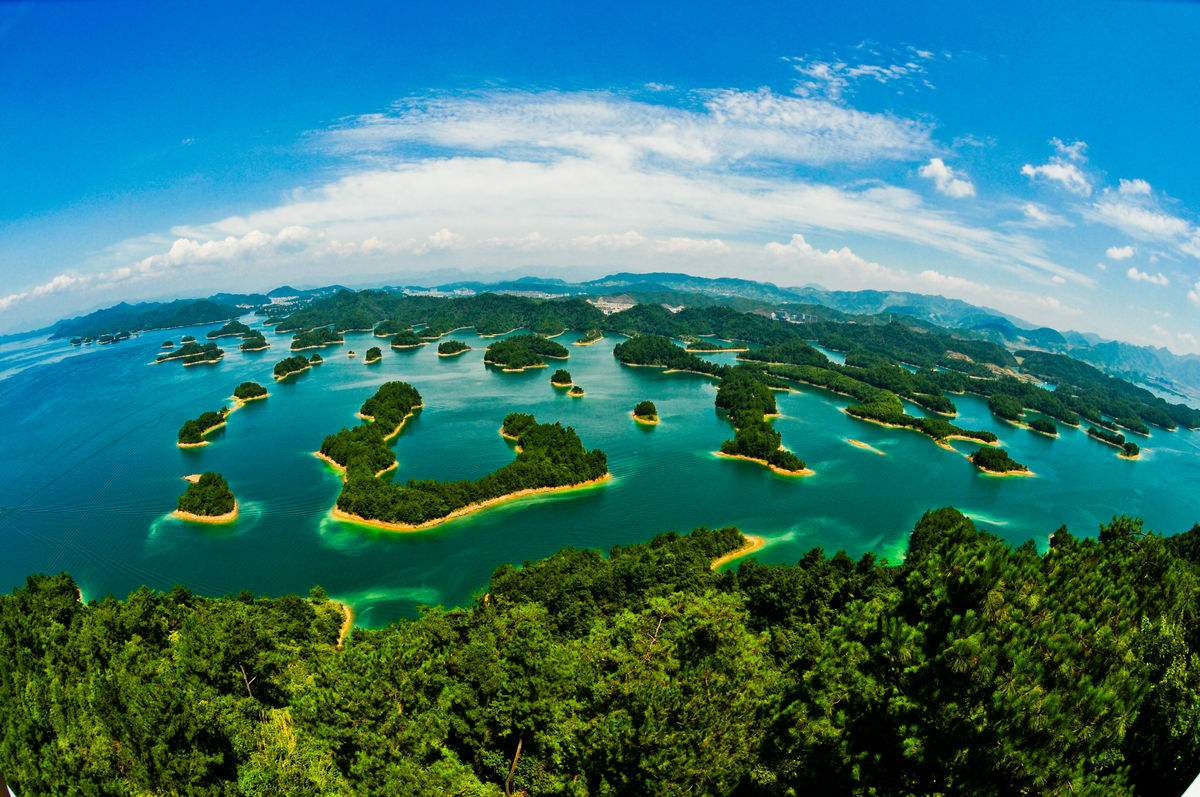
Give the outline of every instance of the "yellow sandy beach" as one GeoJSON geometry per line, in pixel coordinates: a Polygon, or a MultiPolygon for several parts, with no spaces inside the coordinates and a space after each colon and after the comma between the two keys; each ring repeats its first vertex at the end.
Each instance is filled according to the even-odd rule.
{"type": "Polygon", "coordinates": [[[760,536],[755,535],[743,534],[747,542],[741,547],[735,550],[713,559],[710,565],[710,569],[715,571],[725,564],[740,558],[744,557],[764,548],[766,544],[766,539],[760,536]]]}
{"type": "Polygon", "coordinates": [[[176,509],[171,514],[178,519],[190,522],[210,524],[226,524],[231,523],[237,519],[239,512],[239,503],[235,500],[233,509],[229,512],[221,515],[211,516],[199,515],[176,509]]]}
{"type": "Polygon", "coordinates": [[[862,449],[881,456],[887,456],[887,453],[865,442],[856,439],[846,438],[846,442],[852,446],[862,449]]]}
{"type": "Polygon", "coordinates": [[[765,460],[742,455],[729,454],[720,451],[716,451],[712,453],[718,457],[730,459],[736,459],[755,463],[763,466],[780,475],[791,477],[805,477],[815,475],[815,471],[808,468],[798,471],[791,471],[783,469],[773,465],[765,460]]]}
{"type": "Polygon", "coordinates": [[[630,416],[637,422],[644,425],[658,425],[660,422],[659,416],[655,416],[649,419],[640,417],[631,411],[630,416]]]}

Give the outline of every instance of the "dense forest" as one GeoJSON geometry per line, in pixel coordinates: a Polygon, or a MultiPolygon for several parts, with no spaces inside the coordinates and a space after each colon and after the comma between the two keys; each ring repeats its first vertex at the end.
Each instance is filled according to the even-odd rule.
{"type": "Polygon", "coordinates": [[[659,419],[657,408],[653,401],[647,400],[643,400],[636,404],[632,412],[634,416],[640,419],[653,422],[657,422],[659,419]]]}
{"type": "Polygon", "coordinates": [[[382,352],[380,347],[375,346],[367,349],[364,358],[364,362],[368,364],[379,362],[382,358],[382,352]]]}
{"type": "Polygon", "coordinates": [[[344,338],[342,334],[331,327],[319,327],[303,331],[294,335],[290,348],[292,352],[344,343],[344,338]]]}
{"type": "Polygon", "coordinates": [[[439,343],[437,350],[438,354],[444,357],[457,355],[468,351],[472,348],[463,341],[455,340],[449,340],[439,343]]]}
{"type": "MultiPolygon", "coordinates": [[[[276,363],[273,368],[273,375],[276,380],[281,380],[291,375],[308,369],[312,362],[303,355],[293,355],[282,360],[276,363]]],[[[318,356],[314,354],[314,359],[318,356]]]]}
{"type": "Polygon", "coordinates": [[[510,371],[518,371],[527,368],[545,366],[545,358],[564,359],[569,357],[569,351],[559,343],[536,334],[524,334],[497,341],[488,346],[483,361],[510,371]]]}
{"type": "Polygon", "coordinates": [[[723,443],[720,450],[724,454],[759,460],[777,469],[791,473],[801,473],[807,469],[804,461],[791,452],[781,447],[781,436],[766,419],[778,413],[773,392],[755,370],[743,366],[727,369],[719,385],[715,401],[716,407],[726,413],[735,430],[734,438],[723,443]]]}
{"type": "Polygon", "coordinates": [[[316,587],[307,598],[201,597],[181,588],[81,603],[68,575],[34,577],[0,601],[0,769],[17,794],[86,793],[499,795],[602,794],[1045,794],[1164,795],[1181,793],[1200,767],[1200,594],[1196,561],[1200,528],[1171,539],[1147,533],[1138,521],[1117,517],[1093,540],[1056,530],[1044,555],[1028,544],[1013,549],[951,508],[928,513],[914,528],[901,565],[814,550],[795,563],[711,571],[710,560],[744,543],[736,529],[700,530],[600,553],[570,549],[521,567],[501,566],[471,606],[434,610],[379,630],[354,629],[341,645],[342,609],[316,587]]]}
{"type": "Polygon", "coordinates": [[[982,446],[968,457],[972,463],[980,470],[995,473],[1005,473],[1028,472],[1028,468],[1023,464],[1012,459],[1007,452],[999,448],[988,446],[982,446]]]}
{"type": "Polygon", "coordinates": [[[216,517],[230,513],[235,509],[236,501],[226,481],[220,474],[213,472],[206,472],[190,483],[177,501],[177,510],[184,513],[206,517],[216,517]]]}
{"type": "Polygon", "coordinates": [[[181,360],[185,366],[207,362],[218,362],[223,356],[225,352],[214,343],[200,344],[193,340],[184,342],[180,347],[158,354],[155,362],[164,362],[174,360],[181,360]]]}
{"type": "Polygon", "coordinates": [[[550,378],[551,385],[562,387],[570,387],[573,383],[573,379],[569,371],[562,369],[557,369],[550,378]]]}
{"type": "Polygon", "coordinates": [[[604,478],[607,474],[607,457],[601,450],[586,451],[573,428],[552,424],[537,424],[530,415],[528,422],[518,415],[506,418],[502,433],[517,439],[517,454],[514,461],[479,479],[448,482],[415,479],[400,485],[375,476],[383,459],[377,448],[371,451],[364,433],[354,429],[350,434],[360,436],[352,441],[345,431],[326,439],[321,452],[346,466],[346,478],[336,506],[341,511],[364,519],[415,526],[439,520],[467,507],[523,491],[572,486],[604,478]],[[352,442],[360,447],[350,451],[352,442]],[[362,461],[355,459],[361,450],[362,461]]]}
{"type": "Polygon", "coordinates": [[[238,385],[233,392],[233,396],[238,399],[244,401],[253,400],[266,397],[268,394],[267,390],[257,382],[247,381],[238,385]]]}
{"type": "Polygon", "coordinates": [[[204,435],[224,424],[229,413],[228,408],[223,407],[216,411],[208,411],[193,419],[186,421],[178,431],[178,443],[187,446],[202,444],[204,435]]]}
{"type": "Polygon", "coordinates": [[[254,332],[251,328],[239,320],[235,319],[229,321],[220,328],[216,330],[209,331],[205,336],[209,339],[215,339],[223,337],[243,337],[254,332]]]}
{"type": "Polygon", "coordinates": [[[240,346],[240,350],[249,352],[265,350],[271,346],[261,331],[257,330],[252,330],[243,336],[240,346]]]}

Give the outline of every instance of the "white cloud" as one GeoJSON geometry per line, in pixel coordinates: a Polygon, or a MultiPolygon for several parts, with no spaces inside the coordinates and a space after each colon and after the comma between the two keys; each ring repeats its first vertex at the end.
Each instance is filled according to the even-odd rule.
{"type": "Polygon", "coordinates": [[[881,85],[897,82],[907,85],[933,88],[927,77],[927,65],[921,61],[930,61],[935,55],[930,51],[910,47],[888,53],[870,50],[861,46],[854,48],[856,56],[865,51],[874,57],[874,62],[835,56],[822,58],[798,57],[790,59],[800,76],[794,91],[801,96],[818,96],[840,101],[851,92],[858,81],[867,80],[881,85]]]}
{"type": "Polygon", "coordinates": [[[672,254],[722,254],[730,251],[730,246],[720,239],[701,239],[677,236],[657,241],[655,247],[656,251],[672,254]]]}
{"type": "Polygon", "coordinates": [[[1056,275],[1051,278],[1051,282],[1057,285],[1062,285],[1066,283],[1066,281],[1063,277],[1056,275]]]}
{"type": "Polygon", "coordinates": [[[1170,280],[1160,272],[1155,274],[1151,274],[1139,270],[1135,267],[1131,266],[1126,272],[1126,276],[1133,281],[1139,281],[1161,286],[1167,286],[1170,280]]]}
{"type": "Polygon", "coordinates": [[[1130,196],[1149,196],[1152,192],[1152,187],[1148,182],[1142,179],[1125,179],[1123,178],[1119,180],[1119,193],[1130,196]]]}
{"type": "Polygon", "coordinates": [[[643,88],[653,92],[667,92],[672,91],[676,88],[674,85],[651,81],[643,84],[643,88]]]}
{"type": "Polygon", "coordinates": [[[1046,228],[1068,225],[1067,220],[1061,216],[1036,203],[1029,202],[1022,205],[1021,210],[1024,216],[1024,220],[1018,224],[1034,228],[1046,228]]]}
{"type": "Polygon", "coordinates": [[[1097,262],[1095,265],[1096,268],[1101,271],[1107,271],[1107,265],[1102,262],[1097,262]]]}
{"type": "Polygon", "coordinates": [[[973,184],[964,172],[957,171],[946,165],[941,158],[934,157],[930,159],[928,163],[921,167],[919,171],[920,176],[931,181],[939,192],[953,198],[962,198],[975,196],[975,188],[973,184]]]}
{"type": "Polygon", "coordinates": [[[1188,300],[1195,304],[1200,305],[1200,280],[1197,280],[1187,295],[1188,300]]]}
{"type": "Polygon", "coordinates": [[[1119,261],[1129,259],[1135,254],[1135,247],[1127,245],[1119,247],[1114,246],[1106,249],[1106,255],[1110,260],[1119,261]]]}
{"type": "Polygon", "coordinates": [[[1043,179],[1057,184],[1062,188],[1079,196],[1089,196],[1093,189],[1092,184],[1078,164],[1086,162],[1086,143],[1078,140],[1068,145],[1056,137],[1050,142],[1057,153],[1046,163],[1037,166],[1027,163],[1022,166],[1021,173],[1032,180],[1043,179]]]}

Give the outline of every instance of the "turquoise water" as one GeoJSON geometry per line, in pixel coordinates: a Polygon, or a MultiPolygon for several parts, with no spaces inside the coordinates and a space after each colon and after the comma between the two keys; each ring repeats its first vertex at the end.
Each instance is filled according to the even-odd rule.
{"type": "MultiPolygon", "coordinates": [[[[217,366],[149,365],[161,341],[213,327],[150,333],[118,345],[79,349],[32,336],[0,343],[0,440],[4,454],[0,474],[0,588],[9,589],[31,572],[71,571],[89,597],[183,584],[205,594],[306,592],[315,583],[355,605],[361,622],[375,626],[433,603],[461,604],[482,588],[495,567],[545,556],[565,546],[598,548],[645,541],[658,532],[731,524],[769,539],[760,561],[794,561],[813,546],[900,559],[910,529],[925,509],[954,504],[987,529],[1016,544],[1032,538],[1041,549],[1060,523],[1085,536],[1118,511],[1143,516],[1153,530],[1178,533],[1200,518],[1200,436],[1154,431],[1141,462],[1121,461],[1110,448],[1068,428],[1057,441],[995,421],[979,398],[955,397],[962,426],[995,430],[1015,458],[1031,467],[1039,478],[996,479],[980,475],[962,457],[913,432],[883,428],[851,419],[839,411],[849,400],[814,389],[779,395],[783,441],[817,473],[806,480],[778,476],[752,463],[718,459],[712,455],[731,430],[713,409],[714,383],[701,376],[619,366],[611,354],[615,339],[572,350],[566,366],[588,394],[577,400],[549,386],[550,368],[506,375],[481,364],[485,341],[463,330],[453,334],[476,348],[457,358],[437,358],[434,345],[403,352],[385,351],[383,363],[367,367],[360,358],[375,341],[369,334],[348,334],[346,346],[322,349],[326,364],[281,384],[270,380],[271,366],[285,355],[289,338],[268,333],[273,349],[244,355],[226,340],[227,358],[217,366]],[[475,478],[511,460],[511,447],[496,432],[505,414],[516,409],[574,426],[587,446],[606,450],[614,480],[601,488],[520,500],[424,532],[405,534],[372,531],[328,518],[340,481],[312,454],[326,434],[357,422],[353,414],[378,385],[390,380],[407,380],[420,390],[426,405],[395,442],[399,478],[475,478]],[[168,515],[184,486],[180,476],[205,470],[224,473],[242,505],[242,517],[227,528],[177,522],[168,515]],[[272,397],[237,411],[207,447],[183,451],[173,444],[182,421],[222,404],[235,385],[249,378],[268,386],[272,397]],[[637,425],[628,414],[641,398],[655,401],[663,420],[656,428],[637,425]],[[869,443],[887,456],[849,446],[848,437],[869,443]]],[[[711,360],[733,362],[733,354],[717,354],[711,360]]]]}

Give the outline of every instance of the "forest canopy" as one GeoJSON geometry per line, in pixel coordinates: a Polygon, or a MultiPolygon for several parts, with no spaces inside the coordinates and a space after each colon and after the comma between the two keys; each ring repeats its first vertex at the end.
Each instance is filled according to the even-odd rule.
{"type": "Polygon", "coordinates": [[[177,502],[177,511],[207,517],[217,517],[232,512],[236,504],[234,496],[226,481],[220,474],[213,472],[205,472],[195,481],[189,483],[186,489],[177,502]]]}

